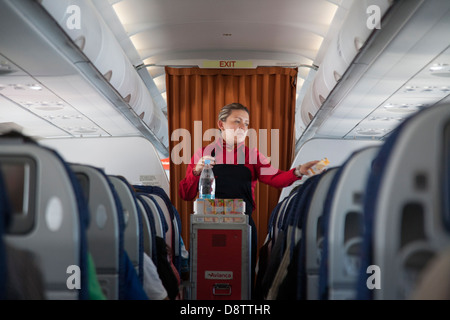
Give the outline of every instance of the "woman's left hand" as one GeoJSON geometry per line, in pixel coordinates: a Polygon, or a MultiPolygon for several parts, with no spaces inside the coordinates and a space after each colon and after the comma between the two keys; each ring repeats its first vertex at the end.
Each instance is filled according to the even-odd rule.
{"type": "Polygon", "coordinates": [[[306,163],[300,165],[296,167],[295,171],[294,171],[297,176],[299,177],[303,175],[309,175],[308,170],[320,161],[318,160],[313,160],[315,161],[310,161],[306,163]]]}

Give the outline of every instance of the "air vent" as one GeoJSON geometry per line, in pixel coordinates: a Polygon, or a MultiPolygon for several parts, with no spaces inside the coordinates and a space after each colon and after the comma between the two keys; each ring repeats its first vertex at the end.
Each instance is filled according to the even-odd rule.
{"type": "Polygon", "coordinates": [[[387,131],[384,129],[375,129],[369,128],[371,129],[357,129],[356,132],[357,134],[362,135],[372,136],[384,134],[387,131]]]}
{"type": "Polygon", "coordinates": [[[425,107],[424,105],[420,104],[416,105],[408,104],[400,104],[402,105],[396,104],[389,104],[385,106],[384,105],[385,110],[390,112],[399,113],[410,113],[419,111],[421,108],[425,107]]]}
{"type": "Polygon", "coordinates": [[[48,106],[39,106],[34,108],[40,110],[45,111],[55,111],[63,109],[63,107],[61,106],[52,106],[46,105],[48,106]]]}
{"type": "Polygon", "coordinates": [[[93,127],[91,128],[80,127],[75,129],[72,131],[76,133],[85,134],[94,133],[98,131],[98,128],[93,127]]]}

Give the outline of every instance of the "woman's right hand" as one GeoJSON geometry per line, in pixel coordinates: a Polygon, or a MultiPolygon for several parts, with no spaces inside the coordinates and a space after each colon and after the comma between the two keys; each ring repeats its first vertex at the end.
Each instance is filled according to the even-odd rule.
{"type": "Polygon", "coordinates": [[[193,170],[193,174],[198,177],[201,173],[204,167],[204,163],[207,158],[208,160],[209,158],[211,167],[213,167],[215,163],[215,158],[210,156],[205,156],[201,158],[200,158],[196,166],[193,170]]]}

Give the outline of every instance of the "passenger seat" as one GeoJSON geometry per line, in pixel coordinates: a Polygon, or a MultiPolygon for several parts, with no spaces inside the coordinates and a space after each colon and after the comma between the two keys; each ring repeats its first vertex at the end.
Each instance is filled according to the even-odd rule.
{"type": "Polygon", "coordinates": [[[10,133],[0,138],[0,164],[6,184],[12,209],[11,219],[7,233],[4,238],[7,243],[18,250],[26,250],[36,258],[36,263],[43,277],[46,298],[62,300],[67,299],[88,299],[87,270],[87,243],[85,231],[88,221],[88,210],[82,194],[81,188],[72,171],[62,157],[54,150],[41,146],[29,138],[17,133],[10,133]]]}

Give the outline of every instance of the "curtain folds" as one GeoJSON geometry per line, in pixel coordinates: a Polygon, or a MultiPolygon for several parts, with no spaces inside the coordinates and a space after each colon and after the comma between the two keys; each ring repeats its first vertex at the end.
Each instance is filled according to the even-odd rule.
{"type": "MultiPolygon", "coordinates": [[[[169,144],[170,158],[170,196],[182,219],[182,234],[186,247],[189,248],[190,222],[190,215],[193,211],[193,201],[184,201],[178,195],[178,184],[185,176],[187,164],[197,149],[214,141],[214,136],[209,137],[208,129],[217,129],[217,114],[224,105],[234,102],[238,102],[246,106],[250,112],[250,134],[255,133],[259,151],[271,159],[272,165],[282,170],[288,170],[294,156],[295,130],[294,124],[295,112],[297,68],[259,67],[255,69],[211,69],[166,67],[166,86],[170,140],[169,144]]],[[[255,192],[256,209],[252,215],[258,230],[258,249],[262,246],[267,233],[268,220],[273,209],[279,201],[280,190],[258,182],[255,192]]]]}

